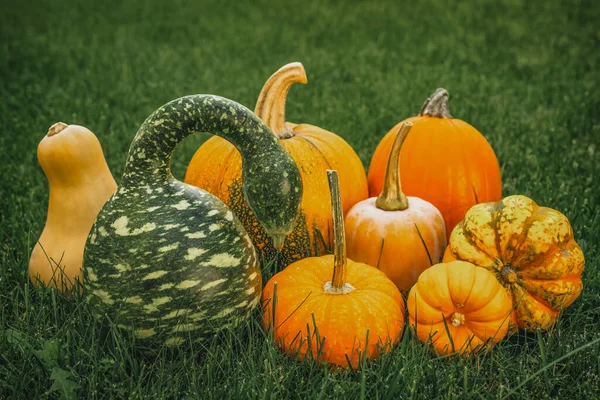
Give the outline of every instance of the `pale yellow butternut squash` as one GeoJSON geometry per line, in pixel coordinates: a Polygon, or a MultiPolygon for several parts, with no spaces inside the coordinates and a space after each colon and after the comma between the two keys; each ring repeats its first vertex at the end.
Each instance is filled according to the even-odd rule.
{"type": "Polygon", "coordinates": [[[54,287],[62,291],[69,290],[77,280],[81,281],[80,274],[86,240],[96,217],[104,204],[115,191],[117,186],[107,165],[99,142],[95,135],[85,127],[58,122],[52,126],[38,145],[37,154],[41,166],[48,180],[50,190],[46,225],[32,252],[29,267],[30,278],[35,286],[42,284],[54,287]]]}

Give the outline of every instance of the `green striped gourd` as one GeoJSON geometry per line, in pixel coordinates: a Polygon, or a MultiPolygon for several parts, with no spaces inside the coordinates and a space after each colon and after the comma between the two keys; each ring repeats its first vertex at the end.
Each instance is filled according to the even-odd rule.
{"type": "Polygon", "coordinates": [[[159,108],[141,126],[131,145],[121,185],[105,205],[96,220],[87,242],[84,260],[86,298],[95,314],[106,315],[119,327],[130,332],[146,346],[178,345],[189,340],[200,341],[246,317],[259,302],[262,284],[258,261],[252,242],[238,219],[218,198],[202,190],[175,180],[170,171],[170,158],[175,147],[193,132],[207,132],[223,137],[235,145],[243,157],[243,190],[252,209],[269,234],[282,244],[285,235],[291,231],[302,195],[301,181],[297,166],[266,125],[248,109],[228,99],[209,95],[192,95],[175,100],[159,108]]]}

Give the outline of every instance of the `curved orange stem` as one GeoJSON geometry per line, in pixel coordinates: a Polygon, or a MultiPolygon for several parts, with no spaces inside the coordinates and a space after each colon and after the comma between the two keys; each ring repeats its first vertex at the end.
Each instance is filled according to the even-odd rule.
{"type": "Polygon", "coordinates": [[[402,146],[408,135],[412,127],[412,123],[405,121],[399,128],[392,146],[389,157],[385,176],[383,189],[376,201],[376,206],[380,209],[387,211],[398,211],[408,209],[408,199],[402,191],[400,173],[400,155],[402,146]]]}
{"type": "Polygon", "coordinates": [[[264,121],[279,138],[291,136],[289,130],[285,126],[285,107],[287,95],[292,84],[297,83],[307,84],[307,77],[303,65],[299,62],[294,62],[285,65],[273,74],[267,81],[263,87],[259,96],[255,109],[255,114],[264,121]]]}

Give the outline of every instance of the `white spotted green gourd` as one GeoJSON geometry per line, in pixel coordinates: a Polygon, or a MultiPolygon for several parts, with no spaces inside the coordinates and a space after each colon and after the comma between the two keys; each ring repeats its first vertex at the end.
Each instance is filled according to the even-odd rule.
{"type": "Polygon", "coordinates": [[[262,283],[257,255],[250,239],[237,217],[216,197],[202,190],[175,180],[170,171],[170,158],[176,146],[193,132],[208,132],[225,138],[237,147],[243,157],[243,187],[248,203],[269,234],[280,240],[292,230],[302,195],[301,180],[297,166],[266,125],[248,109],[228,99],[209,95],[192,95],[175,100],[159,108],[141,126],[131,145],[120,187],[104,206],[96,220],[86,244],[84,262],[85,296],[93,312],[100,316],[107,315],[114,324],[131,333],[145,346],[179,345],[188,341],[201,341],[249,316],[261,297],[262,283]]]}

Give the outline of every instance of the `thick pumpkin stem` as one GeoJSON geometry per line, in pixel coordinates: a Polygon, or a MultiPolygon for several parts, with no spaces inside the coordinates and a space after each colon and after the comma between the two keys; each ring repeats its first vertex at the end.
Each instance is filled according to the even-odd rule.
{"type": "Polygon", "coordinates": [[[345,294],[355,289],[351,285],[345,282],[347,269],[346,246],[344,228],[344,217],[338,180],[338,175],[336,170],[327,170],[332,209],[334,244],[334,268],[332,281],[325,284],[324,289],[328,294],[345,294]]]}
{"type": "Polygon", "coordinates": [[[407,137],[412,127],[412,123],[405,121],[399,128],[395,139],[391,149],[382,191],[376,201],[376,206],[380,209],[387,211],[400,211],[409,208],[408,199],[402,191],[400,173],[400,154],[402,145],[407,137]]]}
{"type": "Polygon", "coordinates": [[[442,88],[438,88],[425,102],[421,109],[419,113],[420,116],[427,116],[439,118],[453,118],[448,110],[448,100],[449,94],[447,90],[442,88]]]}
{"type": "Polygon", "coordinates": [[[47,133],[47,136],[50,137],[55,135],[59,133],[68,127],[68,125],[62,122],[57,122],[50,127],[47,133]]]}
{"type": "Polygon", "coordinates": [[[512,284],[516,282],[518,278],[517,274],[514,269],[507,265],[502,267],[501,271],[501,275],[505,283],[512,284]]]}
{"type": "Polygon", "coordinates": [[[267,81],[263,87],[259,96],[255,109],[255,114],[264,121],[279,138],[287,138],[293,135],[290,129],[285,127],[285,107],[287,95],[292,84],[297,83],[307,84],[307,77],[303,65],[299,62],[294,62],[285,65],[273,74],[267,81]]]}

